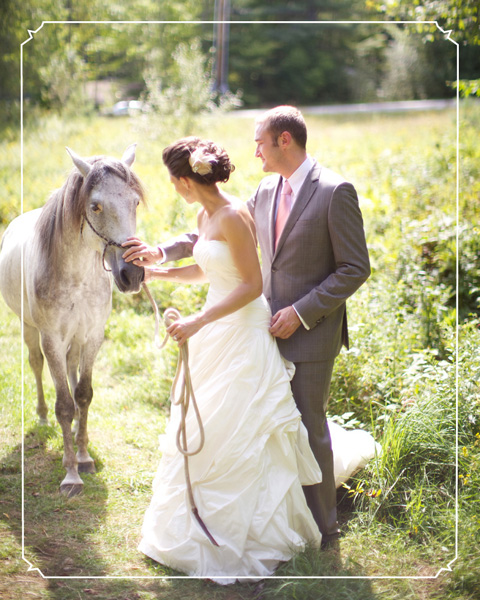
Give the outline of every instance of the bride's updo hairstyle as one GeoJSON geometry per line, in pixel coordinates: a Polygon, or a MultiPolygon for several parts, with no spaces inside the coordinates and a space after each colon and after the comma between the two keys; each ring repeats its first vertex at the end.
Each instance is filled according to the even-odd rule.
{"type": "Polygon", "coordinates": [[[224,149],[213,142],[208,140],[203,140],[197,137],[189,137],[178,140],[163,150],[162,158],[171,175],[177,178],[188,177],[200,184],[207,185],[228,181],[230,174],[235,168],[224,149]]]}

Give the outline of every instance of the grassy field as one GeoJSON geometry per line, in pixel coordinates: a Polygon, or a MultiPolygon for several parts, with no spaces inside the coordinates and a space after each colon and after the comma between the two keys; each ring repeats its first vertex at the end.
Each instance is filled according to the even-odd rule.
{"type": "MultiPolygon", "coordinates": [[[[89,420],[90,452],[96,461],[98,474],[84,476],[84,494],[67,500],[57,492],[63,471],[61,434],[53,414],[53,386],[46,372],[46,391],[50,408],[50,426],[38,427],[34,408],[35,386],[21,342],[19,321],[0,300],[0,596],[6,600],[30,598],[69,600],[89,597],[104,600],[285,598],[303,600],[342,599],[369,600],[438,599],[473,600],[480,591],[480,524],[474,501],[478,495],[480,446],[478,392],[480,334],[475,316],[467,317],[460,330],[460,347],[456,347],[454,299],[455,261],[455,115],[453,111],[430,113],[308,118],[310,153],[354,182],[359,193],[373,268],[372,277],[348,303],[353,346],[337,360],[329,407],[331,415],[348,427],[366,427],[384,445],[384,455],[337,492],[343,534],[340,554],[310,550],[281,566],[275,578],[223,587],[201,580],[183,578],[144,558],[136,549],[144,510],[149,502],[152,479],[159,461],[158,440],[168,413],[168,394],[177,356],[172,345],[160,352],[153,345],[153,316],[146,297],[114,295],[114,307],[94,372],[94,397],[89,420]]],[[[109,154],[119,156],[129,143],[138,141],[136,171],[147,188],[148,206],[139,212],[138,233],[151,242],[164,240],[193,226],[195,212],[176,197],[161,161],[161,150],[168,140],[146,135],[140,124],[128,119],[63,120],[53,116],[26,124],[24,156],[24,211],[42,205],[51,190],[61,185],[71,167],[65,145],[82,155],[109,154]]],[[[228,116],[202,122],[198,132],[224,144],[237,168],[226,190],[246,200],[262,176],[260,161],[254,161],[253,119],[228,116]]],[[[479,165],[475,134],[480,118],[478,106],[462,106],[462,184],[461,223],[475,223],[479,165]]],[[[20,146],[16,139],[0,144],[1,228],[20,211],[20,146]]],[[[203,301],[204,289],[157,283],[151,287],[162,308],[175,304],[184,314],[194,311],[203,301]]],[[[473,256],[469,277],[479,267],[473,256]]],[[[476,232],[466,226],[470,241],[476,232]]]]}

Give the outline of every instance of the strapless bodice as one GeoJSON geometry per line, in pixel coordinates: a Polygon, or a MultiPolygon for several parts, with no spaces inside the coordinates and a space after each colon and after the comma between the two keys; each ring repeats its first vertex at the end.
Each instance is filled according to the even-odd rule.
{"type": "MultiPolygon", "coordinates": [[[[231,293],[241,282],[241,277],[235,264],[227,242],[218,240],[207,240],[200,237],[193,249],[193,255],[197,263],[203,270],[210,284],[206,302],[206,308],[220,301],[231,293]]],[[[270,309],[263,295],[238,311],[221,319],[222,322],[232,322],[241,319],[246,325],[268,327],[270,323],[271,315],[270,309]]]]}
{"type": "Polygon", "coordinates": [[[232,291],[241,281],[241,279],[230,252],[227,242],[218,240],[207,240],[203,238],[199,238],[193,249],[193,255],[197,263],[202,269],[206,275],[211,285],[217,289],[226,292],[232,291]]]}

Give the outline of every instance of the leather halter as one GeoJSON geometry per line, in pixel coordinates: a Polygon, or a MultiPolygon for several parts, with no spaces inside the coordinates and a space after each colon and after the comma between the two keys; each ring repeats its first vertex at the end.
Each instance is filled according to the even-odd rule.
{"type": "MultiPolygon", "coordinates": [[[[88,218],[86,214],[82,216],[94,233],[105,242],[105,245],[102,256],[102,262],[104,270],[111,273],[111,269],[107,269],[105,265],[105,256],[108,246],[114,246],[122,249],[122,245],[108,238],[95,229],[95,228],[92,224],[88,218]]],[[[83,233],[83,226],[84,222],[82,221],[81,229],[80,232],[83,233]]]]}

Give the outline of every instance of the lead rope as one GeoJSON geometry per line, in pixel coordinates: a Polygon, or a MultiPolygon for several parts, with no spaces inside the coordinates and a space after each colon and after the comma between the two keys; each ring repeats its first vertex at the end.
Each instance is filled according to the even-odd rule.
{"type": "MultiPolygon", "coordinates": [[[[208,538],[215,546],[219,545],[209,531],[199,514],[194,499],[190,476],[188,458],[199,453],[203,448],[205,440],[204,428],[198,408],[192,385],[188,363],[188,341],[179,348],[179,355],[176,372],[171,391],[171,402],[176,405],[180,405],[181,411],[181,418],[176,437],[176,444],[177,448],[184,458],[184,471],[189,501],[193,515],[208,538]],[[192,451],[188,450],[186,426],[186,417],[191,401],[199,428],[200,440],[197,448],[192,451]],[[177,401],[175,392],[180,378],[181,382],[180,393],[177,401]],[[180,377],[183,371],[183,378],[180,377]]],[[[159,329],[160,316],[158,307],[146,284],[141,284],[152,306],[155,316],[155,344],[160,350],[165,346],[169,337],[167,333],[162,343],[160,342],[159,329]]],[[[167,308],[164,313],[163,319],[166,327],[181,317],[179,311],[174,308],[167,308]]]]}
{"type": "MultiPolygon", "coordinates": [[[[176,373],[172,386],[171,399],[174,404],[181,406],[181,419],[176,438],[176,444],[177,448],[184,458],[184,470],[189,501],[193,515],[208,538],[216,547],[218,544],[209,531],[199,514],[194,499],[189,470],[188,457],[199,453],[204,445],[205,438],[203,425],[193,390],[188,363],[188,345],[185,341],[180,350],[176,373]],[[186,417],[191,399],[199,428],[200,438],[198,448],[193,451],[188,451],[186,427],[186,417]],[[175,392],[182,370],[183,374],[180,396],[177,402],[175,399],[175,392]]],[[[168,333],[160,344],[159,329],[160,317],[158,307],[146,284],[143,281],[142,286],[153,308],[155,316],[155,344],[160,350],[165,346],[169,338],[168,333]]],[[[102,258],[103,268],[108,272],[105,262],[105,254],[110,245],[122,248],[121,244],[109,239],[97,231],[85,214],[84,219],[95,234],[105,242],[102,258]]],[[[164,314],[164,320],[166,327],[182,316],[175,308],[168,308],[164,314]]],[[[84,220],[82,220],[80,232],[83,233],[84,220]]]]}

